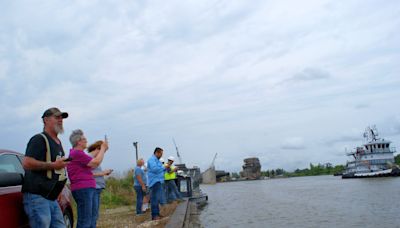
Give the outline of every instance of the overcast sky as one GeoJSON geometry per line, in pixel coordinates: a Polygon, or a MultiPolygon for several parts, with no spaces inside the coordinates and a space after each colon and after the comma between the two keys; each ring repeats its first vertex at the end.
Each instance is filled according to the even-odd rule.
{"type": "Polygon", "coordinates": [[[156,146],[164,148],[166,156],[176,156],[172,138],[176,140],[184,162],[189,166],[198,165],[203,171],[211,164],[214,154],[218,153],[215,163],[217,169],[240,172],[244,158],[256,156],[261,160],[262,170],[281,168],[288,170],[308,167],[310,162],[344,164],[346,160],[345,151],[363,143],[362,133],[368,125],[376,125],[382,137],[393,141],[392,145],[400,148],[400,2],[396,0],[327,1],[323,0],[287,1],[216,1],[212,0],[190,1],[0,1],[0,148],[24,152],[29,138],[42,130],[41,116],[46,108],[55,106],[71,115],[64,121],[65,133],[61,137],[66,152],[71,148],[68,138],[72,130],[79,128],[85,132],[90,142],[103,138],[106,133],[110,141],[110,148],[102,167],[124,171],[135,166],[133,141],[139,141],[139,155],[148,160],[156,146]]]}

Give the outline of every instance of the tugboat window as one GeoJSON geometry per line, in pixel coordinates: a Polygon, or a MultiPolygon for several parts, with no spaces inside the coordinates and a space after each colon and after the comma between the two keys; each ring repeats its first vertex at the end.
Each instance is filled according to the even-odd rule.
{"type": "Polygon", "coordinates": [[[381,148],[381,144],[378,144],[378,148],[381,148]]]}

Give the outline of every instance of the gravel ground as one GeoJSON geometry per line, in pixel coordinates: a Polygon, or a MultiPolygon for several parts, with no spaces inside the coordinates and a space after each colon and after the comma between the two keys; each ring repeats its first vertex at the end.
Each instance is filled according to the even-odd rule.
{"type": "Polygon", "coordinates": [[[152,221],[149,209],[144,215],[136,216],[135,208],[130,206],[125,207],[121,207],[113,209],[108,209],[101,212],[100,217],[97,223],[97,227],[104,228],[110,228],[108,227],[117,228],[125,228],[136,227],[141,228],[152,227],[159,228],[164,227],[169,220],[169,216],[174,212],[176,207],[177,207],[177,203],[174,202],[165,206],[161,207],[160,214],[165,217],[160,220],[156,221],[152,221]]]}

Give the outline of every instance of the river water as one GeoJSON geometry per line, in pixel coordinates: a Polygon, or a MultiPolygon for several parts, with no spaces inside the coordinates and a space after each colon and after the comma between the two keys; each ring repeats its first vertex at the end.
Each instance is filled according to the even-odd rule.
{"type": "Polygon", "coordinates": [[[318,176],[314,177],[303,177],[221,183],[214,185],[201,185],[201,190],[209,195],[209,204],[201,211],[200,220],[205,227],[243,227],[247,228],[254,227],[297,227],[304,227],[308,228],[315,227],[341,227],[345,228],[354,227],[400,227],[400,177],[375,178],[363,179],[341,179],[341,177],[327,176],[318,176]]]}

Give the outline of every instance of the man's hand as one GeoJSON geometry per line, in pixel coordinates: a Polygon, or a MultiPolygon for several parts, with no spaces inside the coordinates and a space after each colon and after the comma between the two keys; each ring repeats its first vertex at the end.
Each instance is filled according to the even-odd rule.
{"type": "Polygon", "coordinates": [[[144,185],[142,185],[142,191],[145,192],[146,192],[146,186],[144,185]]]}
{"type": "Polygon", "coordinates": [[[49,163],[42,161],[37,160],[34,158],[27,156],[25,156],[23,161],[23,165],[24,169],[31,170],[55,170],[65,168],[68,163],[64,160],[68,158],[60,158],[53,162],[49,163]]]}
{"type": "Polygon", "coordinates": [[[68,158],[63,157],[65,158],[60,158],[53,162],[52,162],[50,166],[51,168],[56,170],[64,168],[68,165],[69,162],[64,161],[68,158]]]}

